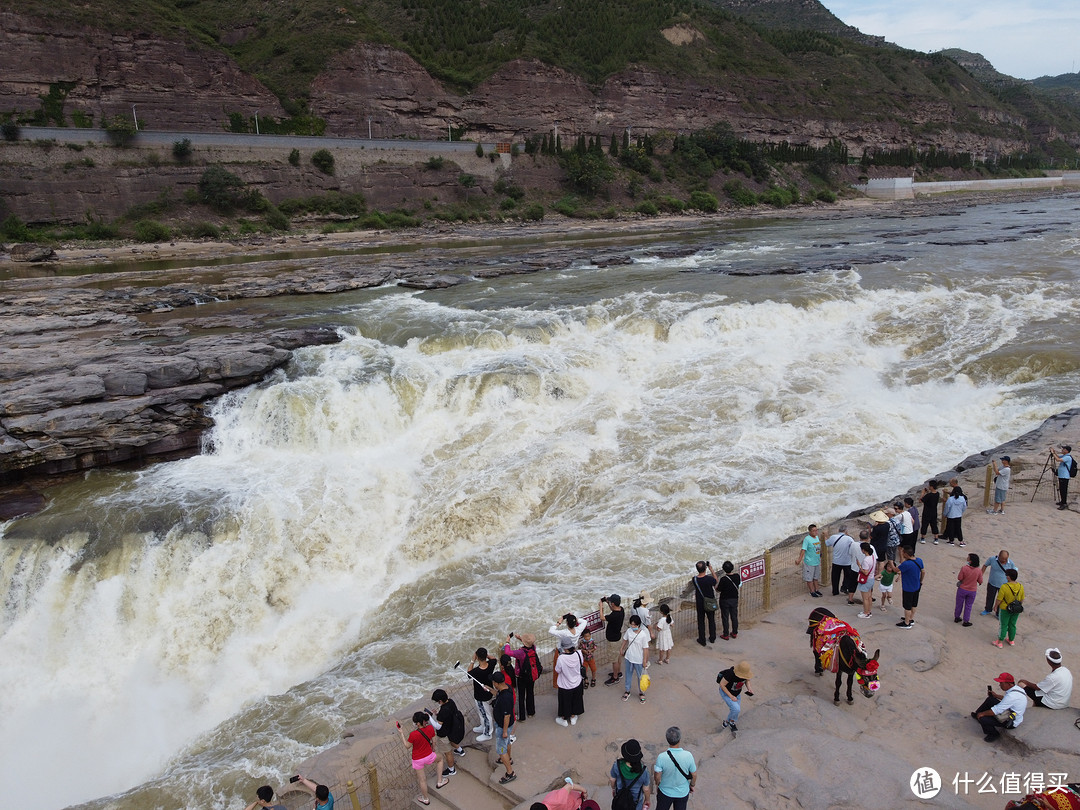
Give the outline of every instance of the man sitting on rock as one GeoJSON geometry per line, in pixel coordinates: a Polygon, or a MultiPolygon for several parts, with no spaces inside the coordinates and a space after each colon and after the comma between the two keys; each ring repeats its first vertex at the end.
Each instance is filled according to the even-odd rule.
{"type": "Polygon", "coordinates": [[[971,717],[977,720],[985,733],[984,740],[991,743],[1000,737],[999,728],[1016,728],[1022,723],[1027,704],[1027,696],[1023,688],[1019,687],[1011,674],[1004,672],[993,680],[1003,686],[1004,694],[996,694],[991,686],[987,685],[987,697],[976,711],[971,712],[971,717]]]}
{"type": "Polygon", "coordinates": [[[1069,669],[1062,666],[1062,655],[1059,649],[1051,647],[1045,651],[1046,660],[1051,669],[1050,674],[1042,681],[1037,684],[1021,679],[1017,683],[1033,701],[1034,705],[1051,709],[1063,709],[1068,707],[1070,702],[1073,682],[1072,675],[1069,669]]]}

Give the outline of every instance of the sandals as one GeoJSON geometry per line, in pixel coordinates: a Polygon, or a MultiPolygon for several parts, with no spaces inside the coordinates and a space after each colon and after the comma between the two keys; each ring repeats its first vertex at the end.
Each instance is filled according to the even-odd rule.
{"type": "Polygon", "coordinates": [[[640,703],[644,703],[646,702],[646,698],[644,694],[640,695],[639,694],[640,703]]]}
{"type": "Polygon", "coordinates": [[[437,782],[435,786],[436,789],[440,789],[449,783],[449,778],[444,778],[437,782]]]}
{"type": "Polygon", "coordinates": [[[624,702],[628,701],[630,694],[629,692],[625,692],[623,696],[622,695],[622,699],[624,702]]]}
{"type": "Polygon", "coordinates": [[[596,686],[596,679],[592,677],[589,684],[590,688],[596,686]]]}
{"type": "Polygon", "coordinates": [[[423,797],[424,796],[419,796],[415,798],[417,802],[425,806],[430,805],[430,800],[423,797]]]}

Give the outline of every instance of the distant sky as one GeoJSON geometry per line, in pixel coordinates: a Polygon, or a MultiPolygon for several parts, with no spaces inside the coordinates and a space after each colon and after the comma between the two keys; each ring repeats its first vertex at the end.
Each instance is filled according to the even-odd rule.
{"type": "Polygon", "coordinates": [[[1046,75],[1053,76],[1080,71],[1080,0],[821,0],[827,8],[844,22],[868,34],[880,36],[903,47],[929,52],[955,47],[982,54],[1001,72],[1018,78],[1031,79],[1046,75]]]}

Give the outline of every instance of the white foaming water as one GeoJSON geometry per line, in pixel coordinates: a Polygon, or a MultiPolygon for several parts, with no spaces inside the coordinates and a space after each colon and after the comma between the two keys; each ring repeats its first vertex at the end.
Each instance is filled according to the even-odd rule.
{"type": "MultiPolygon", "coordinates": [[[[712,557],[749,555],[810,520],[823,522],[916,483],[976,449],[989,447],[1076,402],[1046,392],[1076,372],[1033,363],[1060,323],[1079,319],[1068,286],[1021,279],[967,278],[963,287],[913,267],[900,284],[876,273],[872,282],[854,271],[726,284],[722,293],[618,291],[608,298],[550,309],[462,309],[415,295],[385,296],[356,312],[358,332],[336,346],[303,351],[291,372],[266,385],[227,397],[215,408],[214,453],[149,469],[68,508],[91,511],[101,531],[57,530],[43,542],[9,537],[2,564],[8,587],[0,633],[5,652],[0,668],[0,772],[14,801],[54,807],[127,788],[162,772],[153,788],[192,808],[239,800],[251,778],[275,780],[290,763],[330,741],[342,724],[378,714],[431,687],[431,673],[509,627],[538,628],[564,609],[582,609],[613,588],[627,592],[684,572],[706,545],[712,557]]],[[[699,264],[685,257],[638,270],[666,274],[699,264]]],[[[135,795],[123,807],[157,806],[163,800],[135,795]]],[[[569,271],[557,283],[571,283],[585,271],[569,271]]]]}

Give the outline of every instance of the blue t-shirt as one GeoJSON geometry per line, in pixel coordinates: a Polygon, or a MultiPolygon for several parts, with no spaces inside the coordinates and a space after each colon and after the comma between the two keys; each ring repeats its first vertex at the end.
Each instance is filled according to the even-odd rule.
{"type": "Polygon", "coordinates": [[[921,589],[920,573],[923,567],[923,561],[918,557],[907,560],[900,564],[899,571],[901,575],[902,585],[903,592],[915,592],[921,589]]]}
{"type": "Polygon", "coordinates": [[[315,806],[316,810],[333,810],[334,806],[334,798],[331,793],[328,797],[326,803],[320,803],[316,800],[315,806]]]}
{"type": "Polygon", "coordinates": [[[997,556],[993,556],[989,560],[987,564],[989,571],[988,585],[999,589],[1007,580],[1005,571],[1010,569],[1017,570],[1015,564],[1009,559],[1003,567],[998,560],[997,556]]]}
{"type": "Polygon", "coordinates": [[[669,755],[669,751],[673,755],[679,766],[688,776],[696,771],[696,765],[692,754],[680,748],[670,748],[659,756],[654,766],[654,771],[662,775],[658,787],[668,798],[679,798],[688,796],[690,791],[690,780],[682,775],[669,755]]]}
{"type": "Polygon", "coordinates": [[[804,559],[804,563],[812,566],[820,564],[820,546],[817,538],[808,535],[803,538],[802,548],[805,553],[804,559]]]}
{"type": "Polygon", "coordinates": [[[1067,479],[1071,478],[1070,471],[1072,459],[1072,455],[1068,453],[1061,457],[1057,473],[1057,477],[1067,479]]]}

